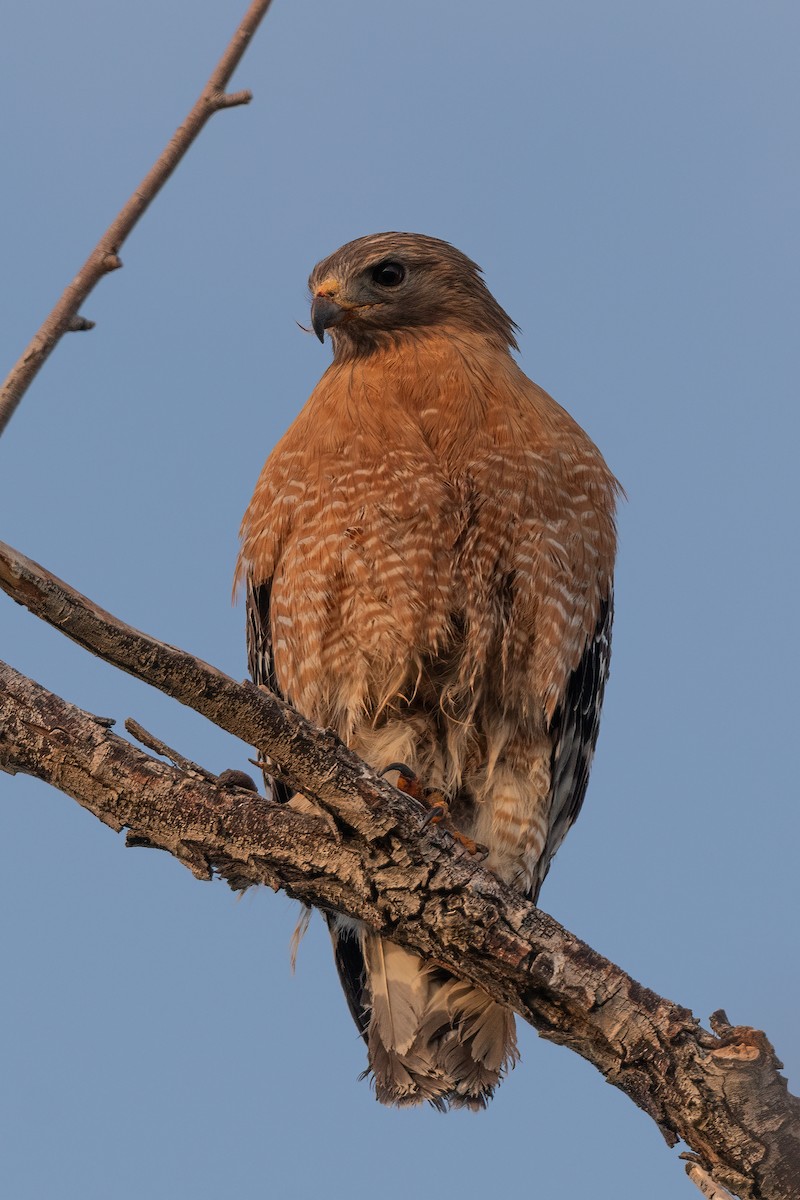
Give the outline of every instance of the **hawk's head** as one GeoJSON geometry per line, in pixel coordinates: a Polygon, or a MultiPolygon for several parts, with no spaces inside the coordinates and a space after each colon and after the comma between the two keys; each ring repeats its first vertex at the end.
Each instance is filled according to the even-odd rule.
{"type": "Polygon", "coordinates": [[[488,290],[475,263],[445,241],[417,234],[390,232],[364,237],[346,244],[315,267],[308,281],[312,296],[311,315],[313,327],[321,341],[329,329],[337,359],[364,354],[404,334],[439,327],[457,333],[459,329],[478,332],[507,348],[516,346],[513,323],[488,290]]]}

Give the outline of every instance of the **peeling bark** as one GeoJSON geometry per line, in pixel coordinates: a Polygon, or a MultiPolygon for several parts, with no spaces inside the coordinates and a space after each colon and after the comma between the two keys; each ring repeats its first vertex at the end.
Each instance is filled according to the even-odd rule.
{"type": "Polygon", "coordinates": [[[317,730],[275,696],[231,679],[192,656],[131,629],[11,549],[0,545],[0,587],[95,654],[158,687],[269,754],[285,776],[328,812],[330,821],[299,813],[254,794],[160,762],[111,732],[106,722],[76,708],[5,666],[0,667],[0,766],[40,777],[68,794],[116,830],[128,828],[130,843],[167,849],[201,879],[218,874],[238,889],[262,882],[314,906],[345,913],[436,960],[512,1007],[544,1036],[581,1054],[655,1120],[670,1146],[682,1138],[692,1150],[696,1174],[746,1200],[795,1200],[800,1179],[800,1101],[789,1094],[773,1049],[761,1031],[731,1026],[720,1011],[706,1031],[690,1012],[642,986],[488,872],[440,827],[421,828],[422,812],[411,799],[379,779],[331,733],[317,730]]]}

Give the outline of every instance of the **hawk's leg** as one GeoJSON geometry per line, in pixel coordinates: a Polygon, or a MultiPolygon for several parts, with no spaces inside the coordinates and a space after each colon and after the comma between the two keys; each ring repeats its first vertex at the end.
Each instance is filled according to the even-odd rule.
{"type": "Polygon", "coordinates": [[[489,853],[484,847],[457,829],[450,819],[449,805],[443,793],[439,790],[424,787],[419,777],[407,765],[400,763],[392,763],[382,771],[381,776],[395,770],[398,774],[397,788],[425,806],[428,810],[422,822],[421,829],[430,824],[442,824],[455,840],[465,847],[470,854],[489,853]]]}

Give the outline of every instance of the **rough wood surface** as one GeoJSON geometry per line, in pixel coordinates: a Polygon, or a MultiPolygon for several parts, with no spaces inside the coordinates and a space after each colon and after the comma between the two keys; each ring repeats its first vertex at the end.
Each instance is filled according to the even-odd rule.
{"type": "Polygon", "coordinates": [[[344,912],[439,961],[513,1007],[545,1037],[577,1051],[654,1118],[670,1145],[683,1138],[710,1179],[744,1200],[794,1200],[800,1191],[800,1101],[789,1094],[774,1052],[763,1032],[729,1025],[722,1013],[715,1014],[711,1030],[704,1030],[690,1012],[645,988],[493,877],[440,827],[421,830],[422,813],[411,800],[377,778],[331,734],[317,730],[274,696],[235,682],[192,656],[131,629],[11,549],[0,545],[0,588],[96,654],[144,679],[269,753],[287,776],[330,813],[330,822],[305,816],[240,789],[229,789],[156,761],[114,734],[106,725],[4,666],[0,670],[0,766],[44,779],[73,797],[116,830],[126,826],[134,843],[163,847],[203,879],[217,873],[237,888],[264,882],[312,905],[344,912]]]}

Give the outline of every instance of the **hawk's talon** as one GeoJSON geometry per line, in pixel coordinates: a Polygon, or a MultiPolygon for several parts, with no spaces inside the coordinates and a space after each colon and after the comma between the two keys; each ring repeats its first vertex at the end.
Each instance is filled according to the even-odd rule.
{"type": "Polygon", "coordinates": [[[397,771],[401,777],[409,781],[417,779],[416,775],[405,763],[392,763],[379,772],[379,777],[383,777],[391,771],[397,771]]]}
{"type": "Polygon", "coordinates": [[[450,810],[446,799],[440,790],[422,786],[418,776],[406,764],[392,763],[379,773],[382,777],[391,771],[398,771],[397,789],[426,806],[427,810],[420,823],[420,832],[430,825],[441,825],[452,838],[467,850],[472,855],[483,853],[484,858],[489,851],[453,826],[449,818],[450,810]]]}
{"type": "Polygon", "coordinates": [[[440,803],[436,803],[430,808],[423,818],[420,825],[420,829],[425,829],[430,823],[437,824],[447,815],[447,809],[445,805],[440,803]]]}
{"type": "Polygon", "coordinates": [[[427,806],[426,799],[427,794],[415,772],[405,764],[399,763],[392,763],[379,773],[382,777],[391,771],[395,771],[399,774],[396,786],[398,790],[427,806]]]}
{"type": "Polygon", "coordinates": [[[450,827],[448,831],[456,842],[458,842],[472,856],[480,855],[484,858],[488,856],[489,852],[488,848],[454,828],[450,827]]]}

